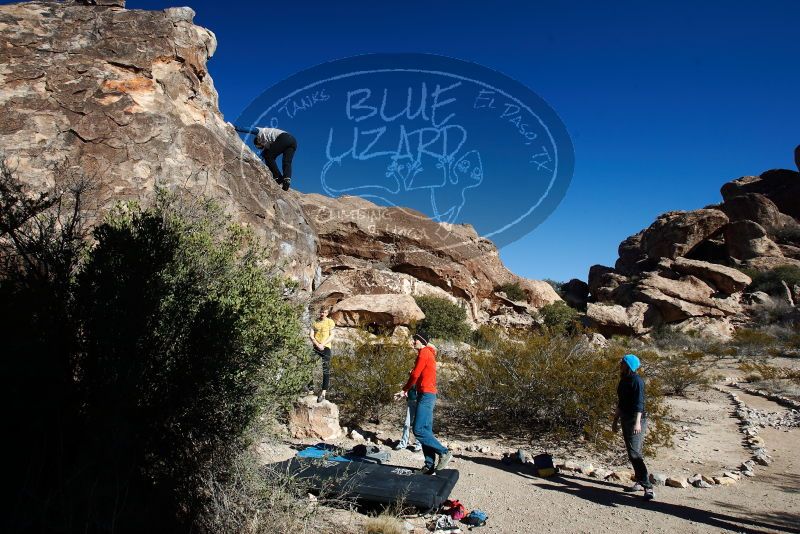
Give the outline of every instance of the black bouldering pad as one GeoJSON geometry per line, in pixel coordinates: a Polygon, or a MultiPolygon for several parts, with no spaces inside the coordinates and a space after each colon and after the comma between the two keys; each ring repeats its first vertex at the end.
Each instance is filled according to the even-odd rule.
{"type": "Polygon", "coordinates": [[[458,471],[449,469],[439,471],[434,475],[417,474],[411,469],[399,466],[353,462],[344,462],[325,459],[302,459],[295,458],[268,467],[289,473],[297,479],[309,485],[311,489],[325,495],[339,498],[383,504],[390,504],[398,502],[424,510],[436,509],[448,498],[459,477],[458,471]]]}

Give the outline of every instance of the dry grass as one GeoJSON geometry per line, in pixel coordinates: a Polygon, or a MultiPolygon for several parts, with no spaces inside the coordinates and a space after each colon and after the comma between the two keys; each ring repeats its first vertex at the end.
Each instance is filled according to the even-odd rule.
{"type": "Polygon", "coordinates": [[[407,534],[403,520],[390,514],[385,513],[375,517],[369,518],[364,525],[364,534],[407,534]]]}

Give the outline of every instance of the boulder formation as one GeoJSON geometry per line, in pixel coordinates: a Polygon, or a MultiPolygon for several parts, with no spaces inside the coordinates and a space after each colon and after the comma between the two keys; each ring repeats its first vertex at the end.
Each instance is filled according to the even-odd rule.
{"type": "Polygon", "coordinates": [[[99,207],[98,217],[120,200],[151,201],[157,185],[217,200],[234,220],[252,227],[269,247],[276,266],[298,282],[303,297],[313,294],[313,304],[339,306],[335,316],[344,325],[363,320],[405,325],[422,314],[410,299],[422,295],[438,296],[466,306],[472,324],[504,320],[503,314],[512,314],[515,324],[531,324],[535,309],[561,299],[547,283],[518,277],[505,268],[493,243],[480,237],[469,225],[439,224],[414,211],[401,208],[383,208],[356,197],[333,198],[281,191],[260,159],[243,142],[218,109],[218,96],[206,65],[218,46],[214,33],[193,24],[194,12],[189,8],[173,8],[160,11],[127,10],[124,0],[76,0],[60,2],[40,1],[0,6],[0,156],[32,193],[53,185],[57,173],[80,173],[96,182],[90,202],[99,207]],[[519,283],[526,295],[525,302],[510,305],[497,290],[505,283],[519,283]]]}
{"type": "Polygon", "coordinates": [[[325,400],[317,403],[317,397],[313,395],[308,395],[297,400],[289,414],[288,428],[292,438],[312,438],[326,440],[339,438],[342,434],[342,430],[339,421],[339,410],[337,405],[325,400]]]}
{"type": "MultiPolygon", "coordinates": [[[[479,236],[471,226],[438,223],[411,209],[379,206],[359,197],[345,196],[335,199],[316,194],[300,195],[295,193],[319,239],[320,281],[314,292],[314,300],[321,305],[333,305],[340,300],[359,294],[382,295],[413,296],[432,295],[465,305],[472,322],[489,323],[493,316],[515,313],[531,314],[535,309],[562,299],[547,282],[522,278],[510,272],[500,260],[498,250],[492,242],[479,236]],[[498,287],[509,283],[518,283],[525,294],[525,301],[514,307],[498,287]]],[[[347,326],[342,314],[337,321],[347,326]]]]}
{"type": "Polygon", "coordinates": [[[800,266],[800,173],[789,170],[770,170],[758,176],[746,176],[727,183],[721,188],[723,203],[693,211],[676,211],[663,214],[649,227],[626,239],[619,245],[619,258],[614,267],[595,265],[589,270],[588,285],[590,295],[586,313],[589,324],[605,334],[640,335],[662,324],[675,324],[681,329],[694,329],[719,337],[728,337],[734,326],[747,322],[757,300],[744,294],[752,280],[744,271],[765,271],[784,265],[800,266]]]}

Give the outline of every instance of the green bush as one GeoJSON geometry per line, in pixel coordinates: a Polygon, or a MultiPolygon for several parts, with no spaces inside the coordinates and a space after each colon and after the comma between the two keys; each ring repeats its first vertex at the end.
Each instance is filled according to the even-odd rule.
{"type": "MultiPolygon", "coordinates": [[[[212,496],[204,486],[211,477],[225,485],[236,476],[236,462],[248,445],[254,423],[278,415],[279,409],[310,377],[309,363],[294,356],[304,354],[299,309],[284,300],[285,283],[264,271],[265,255],[251,233],[232,223],[211,201],[185,201],[159,190],[154,206],[145,210],[133,204],[117,208],[94,232],[95,246],[86,253],[51,259],[66,228],[63,223],[42,237],[38,250],[48,251],[37,265],[28,262],[29,250],[17,250],[5,264],[24,265],[20,269],[3,271],[2,318],[17,317],[2,326],[10,360],[17,362],[14,375],[18,390],[40,391],[42,376],[56,375],[58,388],[47,392],[46,418],[35,412],[42,404],[16,404],[23,437],[16,460],[26,472],[39,474],[17,490],[31,496],[16,513],[52,527],[64,521],[83,530],[104,530],[116,520],[122,531],[164,530],[185,531],[207,522],[212,496]],[[49,266],[65,264],[58,277],[43,277],[49,266]],[[43,446],[24,447],[28,439],[43,446]]],[[[60,219],[64,212],[46,208],[30,220],[60,219]]]]}
{"type": "Polygon", "coordinates": [[[466,322],[467,313],[465,308],[444,298],[432,296],[415,297],[416,303],[426,316],[417,326],[425,330],[431,338],[462,341],[467,339],[471,333],[469,326],[466,322]]]}
{"type": "Polygon", "coordinates": [[[410,344],[396,341],[387,336],[371,336],[364,331],[360,338],[352,345],[337,346],[337,351],[332,360],[331,379],[331,397],[341,408],[340,412],[344,422],[351,426],[358,426],[365,422],[380,422],[390,405],[397,405],[393,398],[393,394],[400,390],[406,382],[413,367],[416,355],[410,344]]]}
{"type": "Polygon", "coordinates": [[[654,356],[651,360],[651,366],[654,376],[658,377],[666,394],[684,396],[690,388],[706,388],[711,380],[709,373],[720,359],[716,358],[707,358],[704,353],[696,351],[684,351],[679,353],[672,353],[660,356],[654,356]]]}
{"type": "Polygon", "coordinates": [[[527,301],[527,296],[526,294],[518,282],[514,282],[512,283],[507,283],[502,285],[497,288],[497,291],[503,291],[509,300],[515,301],[519,301],[523,302],[527,301]]]}
{"type": "MultiPolygon", "coordinates": [[[[533,433],[549,433],[572,439],[582,436],[601,449],[616,440],[610,430],[610,423],[617,403],[616,390],[619,379],[619,362],[624,351],[614,348],[601,352],[588,351],[578,336],[570,338],[553,334],[539,335],[527,333],[494,340],[495,346],[490,351],[475,351],[460,374],[460,378],[450,385],[447,398],[452,416],[465,425],[481,427],[492,431],[526,435],[533,433]]],[[[647,442],[651,448],[668,444],[672,433],[665,420],[666,408],[658,379],[648,379],[647,410],[650,416],[651,432],[647,442]]],[[[645,369],[649,364],[651,355],[643,355],[645,369]]]]}
{"type": "Polygon", "coordinates": [[[791,289],[795,284],[800,285],[800,267],[788,265],[777,267],[765,272],[757,272],[751,274],[752,282],[748,288],[749,291],[762,291],[772,295],[779,294],[785,290],[781,282],[784,280],[791,289]]]}
{"type": "Polygon", "coordinates": [[[754,329],[742,328],[735,331],[732,339],[730,343],[736,350],[739,357],[760,357],[767,356],[776,343],[776,338],[769,334],[763,331],[754,329]]]}
{"type": "Polygon", "coordinates": [[[537,311],[542,319],[543,324],[550,332],[562,334],[568,333],[570,334],[575,332],[578,324],[580,314],[576,309],[572,308],[562,301],[558,301],[544,306],[537,311]]]}

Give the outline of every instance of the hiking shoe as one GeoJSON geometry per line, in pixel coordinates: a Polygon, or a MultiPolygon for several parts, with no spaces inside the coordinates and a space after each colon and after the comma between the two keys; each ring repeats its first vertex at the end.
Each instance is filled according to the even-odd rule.
{"type": "Polygon", "coordinates": [[[422,450],[422,446],[418,443],[417,443],[413,446],[412,451],[415,452],[421,452],[422,450]]]}
{"type": "Polygon", "coordinates": [[[646,488],[644,494],[643,499],[647,501],[653,500],[656,497],[652,488],[646,488]]]}
{"type": "Polygon", "coordinates": [[[644,490],[644,488],[639,482],[635,482],[632,486],[625,488],[624,491],[630,493],[638,492],[644,490]]]}
{"type": "Polygon", "coordinates": [[[452,458],[452,452],[448,450],[445,454],[440,457],[435,469],[437,471],[444,470],[450,462],[452,458]]]}
{"type": "Polygon", "coordinates": [[[286,178],[281,182],[283,191],[288,191],[290,187],[291,180],[287,178],[286,178]]]}
{"type": "Polygon", "coordinates": [[[397,445],[395,445],[394,450],[398,451],[406,449],[407,445],[399,441],[397,445]]]}
{"type": "Polygon", "coordinates": [[[415,474],[434,475],[436,470],[432,467],[425,466],[423,467],[418,469],[414,471],[415,474]]]}
{"type": "Polygon", "coordinates": [[[326,398],[326,394],[325,392],[321,392],[317,398],[317,403],[322,403],[326,398]]]}

